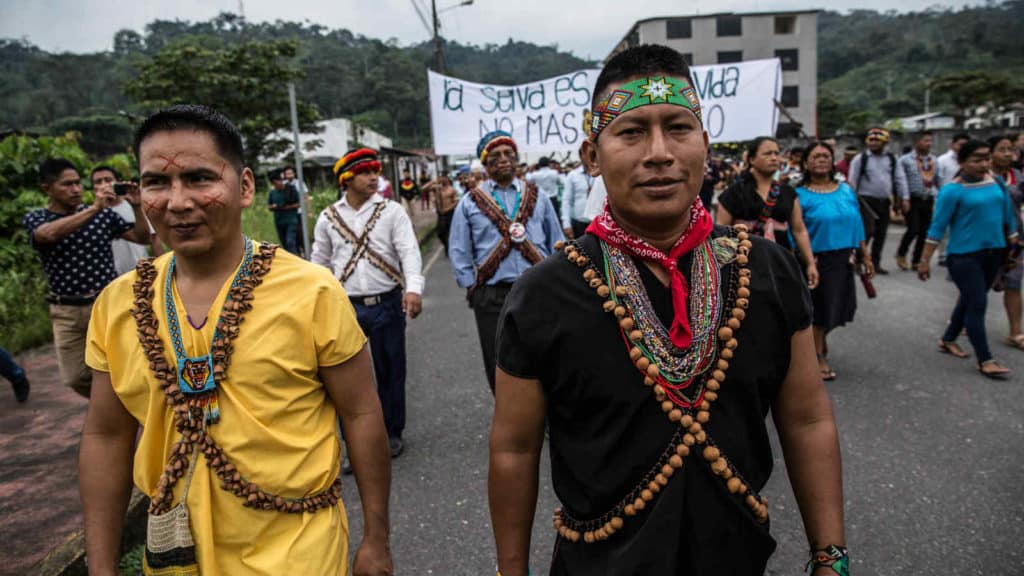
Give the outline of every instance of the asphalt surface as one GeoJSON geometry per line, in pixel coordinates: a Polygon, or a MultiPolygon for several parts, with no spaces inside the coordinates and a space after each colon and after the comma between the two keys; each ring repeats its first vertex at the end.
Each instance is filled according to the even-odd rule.
{"type": "MultiPolygon", "coordinates": [[[[835,331],[830,339],[830,358],[838,379],[828,384],[836,413],[843,454],[846,525],[854,575],[1024,575],[1024,491],[1020,483],[1024,475],[1024,353],[1001,343],[1007,324],[1000,294],[990,294],[987,327],[995,356],[1016,371],[1010,379],[996,382],[976,374],[974,362],[937,353],[936,343],[954,303],[957,291],[933,261],[933,280],[923,284],[913,273],[897,270],[892,258],[902,228],[892,229],[887,244],[885,265],[892,274],[876,278],[879,297],[869,301],[859,287],[856,322],[835,331]]],[[[428,272],[423,316],[409,323],[406,452],[394,461],[391,509],[393,555],[397,574],[477,575],[494,574],[494,548],[487,502],[487,441],[493,404],[484,376],[473,317],[444,257],[439,257],[428,272]]],[[[781,451],[775,442],[775,470],[766,490],[778,549],[769,564],[768,574],[800,574],[806,559],[806,539],[787,477],[781,451]]],[[[539,500],[533,535],[531,568],[536,575],[546,574],[555,535],[549,522],[555,502],[545,453],[542,463],[539,500]]],[[[361,512],[352,476],[344,480],[344,496],[350,518],[353,553],[361,538],[361,512]]],[[[971,351],[965,337],[960,344],[971,351]]]]}

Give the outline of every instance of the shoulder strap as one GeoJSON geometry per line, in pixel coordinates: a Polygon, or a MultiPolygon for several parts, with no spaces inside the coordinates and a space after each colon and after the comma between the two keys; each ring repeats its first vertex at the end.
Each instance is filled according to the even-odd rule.
{"type": "Polygon", "coordinates": [[[387,202],[380,202],[374,210],[363,231],[362,235],[357,235],[344,221],[333,205],[329,206],[325,213],[333,226],[341,236],[353,244],[353,251],[341,274],[341,279],[343,283],[350,278],[359,262],[364,258],[404,288],[404,278],[400,272],[369,246],[369,236],[387,206],[387,202]]]}
{"type": "MultiPolygon", "coordinates": [[[[481,212],[496,226],[502,238],[477,268],[477,274],[474,288],[485,284],[496,272],[501,263],[509,254],[513,248],[517,248],[532,265],[542,261],[543,257],[528,237],[523,242],[517,243],[513,242],[509,233],[509,228],[513,222],[492,198],[477,187],[469,191],[470,197],[481,212]]],[[[528,184],[520,201],[520,206],[514,221],[525,226],[526,222],[532,214],[535,207],[538,195],[535,186],[528,184]]]]}
{"type": "Polygon", "coordinates": [[[860,195],[861,184],[866,175],[867,169],[867,161],[868,157],[866,152],[861,152],[855,159],[856,161],[859,157],[860,163],[859,170],[856,184],[856,188],[855,192],[860,195]]]}

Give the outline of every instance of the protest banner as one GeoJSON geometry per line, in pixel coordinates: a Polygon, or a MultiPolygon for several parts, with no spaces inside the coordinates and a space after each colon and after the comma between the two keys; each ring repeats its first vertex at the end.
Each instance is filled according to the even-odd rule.
{"type": "MultiPolygon", "coordinates": [[[[599,70],[585,69],[555,77],[515,86],[477,84],[428,71],[432,132],[435,153],[442,155],[473,154],[478,141],[486,133],[495,130],[505,130],[513,135],[521,152],[546,152],[575,151],[585,137],[582,126],[584,109],[589,108],[599,70]]],[[[774,135],[779,120],[775,102],[781,95],[781,64],[777,58],[729,64],[691,67],[691,71],[702,106],[704,125],[712,142],[726,142],[748,140],[760,135],[774,135]]]]}

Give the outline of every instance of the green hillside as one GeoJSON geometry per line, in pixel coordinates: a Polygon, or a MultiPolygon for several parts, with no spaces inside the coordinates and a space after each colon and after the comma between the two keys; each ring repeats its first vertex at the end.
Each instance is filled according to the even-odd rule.
{"type": "MultiPolygon", "coordinates": [[[[300,97],[317,108],[321,117],[345,116],[395,137],[398,146],[419,147],[430,145],[425,68],[433,60],[430,44],[403,46],[393,39],[381,40],[311,24],[291,22],[250,23],[228,13],[204,22],[153,21],[142,34],[125,29],[115,34],[113,51],[92,54],[48,53],[22,41],[0,39],[0,128],[59,134],[73,129],[83,133],[82,147],[98,156],[124,150],[130,140],[131,118],[150,111],[126,95],[125,87],[145,63],[164,49],[187,44],[215,49],[256,41],[291,40],[299,46],[292,64],[304,74],[297,87],[300,97]]],[[[1024,0],[1009,0],[972,8],[904,13],[857,10],[846,14],[824,11],[819,17],[819,120],[822,133],[842,128],[854,130],[889,117],[923,112],[925,83],[964,71],[982,71],[1000,87],[1000,97],[1018,97],[1024,72],[1024,44],[1019,37],[1024,16],[1024,0]]],[[[522,83],[596,64],[554,48],[509,40],[502,44],[474,46],[451,43],[445,49],[449,73],[479,82],[522,83]]],[[[931,110],[958,108],[994,96],[974,87],[949,86],[931,93],[931,110]]]]}

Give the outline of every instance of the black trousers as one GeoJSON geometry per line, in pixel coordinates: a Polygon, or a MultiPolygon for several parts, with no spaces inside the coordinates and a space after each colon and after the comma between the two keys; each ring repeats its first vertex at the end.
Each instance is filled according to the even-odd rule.
{"type": "Polygon", "coordinates": [[[380,400],[388,436],[401,438],[406,422],[406,400],[405,396],[406,374],[406,317],[402,310],[402,300],[403,294],[401,290],[394,290],[382,297],[381,303],[371,306],[365,306],[354,297],[353,302],[359,324],[369,340],[378,394],[380,400]]]}
{"type": "Polygon", "coordinates": [[[912,257],[912,263],[915,265],[920,262],[928,229],[931,222],[934,205],[934,197],[911,197],[910,202],[910,212],[905,215],[907,228],[901,240],[897,251],[897,255],[905,257],[910,247],[911,242],[914,242],[912,257]]]}
{"type": "Polygon", "coordinates": [[[437,219],[437,235],[444,248],[444,252],[447,257],[448,245],[451,226],[454,210],[454,209],[446,213],[439,213],[437,219]]]}
{"type": "Polygon", "coordinates": [[[890,211],[891,201],[887,198],[878,198],[863,196],[864,200],[868,205],[878,216],[872,237],[867,239],[870,244],[870,251],[873,262],[877,270],[880,264],[888,227],[890,222],[890,211]]]}
{"type": "Polygon", "coordinates": [[[481,286],[474,290],[470,299],[470,305],[474,312],[488,383],[493,395],[495,388],[496,342],[496,332],[501,311],[513,284],[509,282],[503,282],[498,284],[481,286]]]}

